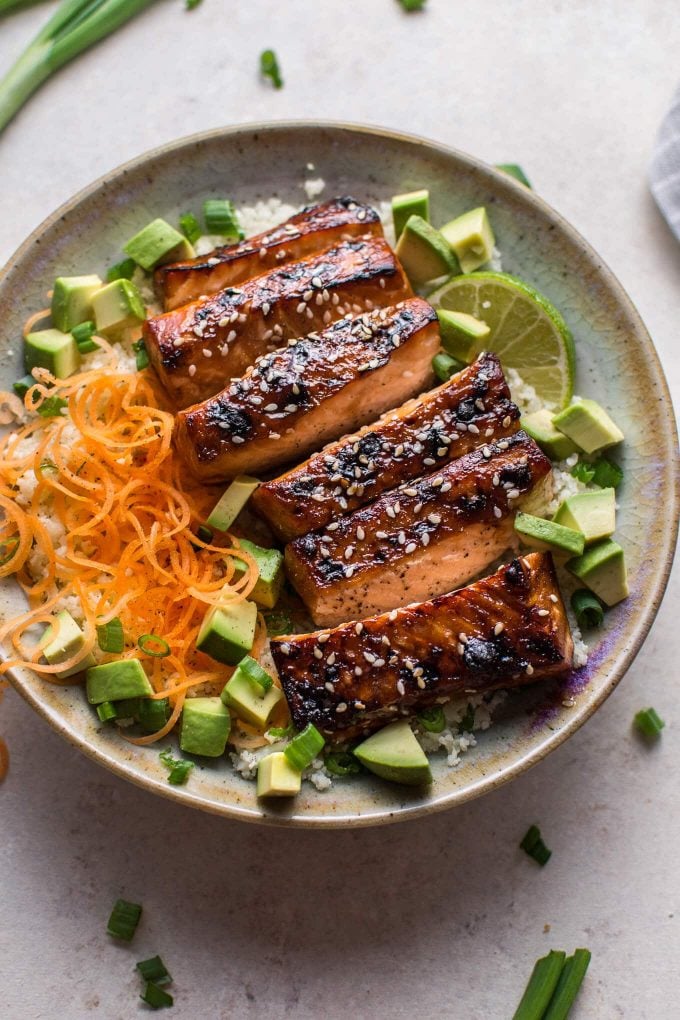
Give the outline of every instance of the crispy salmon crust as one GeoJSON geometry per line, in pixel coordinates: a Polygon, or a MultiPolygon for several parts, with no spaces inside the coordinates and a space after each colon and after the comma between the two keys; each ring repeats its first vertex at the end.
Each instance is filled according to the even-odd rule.
{"type": "Polygon", "coordinates": [[[184,407],[208,398],[221,391],[230,379],[240,376],[262,355],[281,346],[288,340],[324,327],[345,316],[392,305],[412,296],[412,290],[397,258],[384,240],[374,238],[368,241],[350,241],[248,280],[240,288],[229,288],[219,293],[150,319],[144,324],[143,333],[150,360],[168,394],[178,407],[184,407]]]}
{"type": "Polygon", "coordinates": [[[525,432],[521,432],[487,444],[446,465],[434,473],[382,495],[375,502],[328,525],[325,531],[302,536],[285,547],[286,573],[318,626],[331,626],[433,597],[456,588],[481,572],[512,544],[514,512],[518,499],[551,471],[550,462],[525,432]]]}
{"type": "Polygon", "coordinates": [[[219,395],[178,413],[174,438],[181,453],[195,475],[207,481],[223,480],[241,473],[256,475],[304,456],[323,443],[376,418],[386,410],[427,387],[432,380],[431,360],[440,345],[437,315],[426,301],[414,297],[395,307],[364,314],[356,319],[342,319],[319,333],[289,342],[287,347],[263,356],[247,373],[219,395]]]}
{"type": "Polygon", "coordinates": [[[485,442],[512,434],[519,429],[519,410],[513,402],[498,357],[492,354],[483,354],[477,361],[434,390],[384,415],[381,420],[328,446],[282,476],[262,485],[253,496],[253,505],[281,541],[285,542],[325,526],[338,517],[369,503],[382,494],[457,458],[485,442]]]}
{"type": "Polygon", "coordinates": [[[519,687],[571,669],[573,642],[550,553],[532,553],[513,560],[488,577],[451,594],[329,631],[272,639],[271,650],[297,730],[311,723],[333,741],[346,741],[399,717],[463,693],[477,694],[495,689],[519,687]]]}
{"type": "Polygon", "coordinates": [[[159,267],[154,274],[154,286],[166,310],[173,310],[204,295],[210,295],[272,269],[326,249],[342,241],[361,237],[384,236],[378,214],[372,207],[358,202],[350,196],[342,196],[323,203],[308,206],[275,228],[234,244],[221,246],[204,256],[159,267]]]}

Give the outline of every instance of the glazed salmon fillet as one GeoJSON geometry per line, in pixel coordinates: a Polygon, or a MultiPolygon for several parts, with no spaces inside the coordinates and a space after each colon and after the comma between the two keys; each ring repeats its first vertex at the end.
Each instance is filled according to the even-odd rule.
{"type": "Polygon", "coordinates": [[[380,421],[328,446],[282,476],[260,486],[252,500],[253,506],[283,543],[324,527],[335,519],[371,502],[383,493],[443,465],[491,439],[513,434],[519,427],[519,411],[512,401],[498,358],[492,354],[484,354],[474,363],[434,390],[386,414],[380,421]]]}
{"type": "Polygon", "coordinates": [[[326,249],[344,240],[384,235],[379,217],[372,207],[358,202],[350,196],[342,196],[324,203],[308,206],[277,227],[237,243],[221,246],[204,256],[159,267],[154,274],[155,288],[166,310],[173,310],[204,295],[211,295],[269,270],[326,249]]]}
{"type": "Polygon", "coordinates": [[[207,481],[225,480],[239,474],[257,475],[303,456],[340,434],[374,420],[387,409],[426,388],[433,381],[431,362],[440,345],[437,315],[426,301],[415,297],[390,308],[377,310],[353,319],[342,319],[317,334],[290,341],[288,346],[260,358],[252,369],[220,394],[177,414],[175,442],[194,475],[207,481]]]}
{"type": "Polygon", "coordinates": [[[531,438],[522,431],[484,445],[428,475],[382,495],[375,502],[329,524],[325,530],[300,537],[285,547],[285,562],[288,578],[304,601],[316,626],[331,626],[430,598],[454,589],[480,573],[512,544],[514,513],[519,499],[551,472],[550,462],[531,438]]]}
{"type": "Polygon", "coordinates": [[[271,650],[296,728],[300,731],[310,722],[332,741],[346,741],[365,734],[394,719],[456,696],[522,686],[571,669],[573,642],[550,553],[532,553],[513,560],[488,577],[458,591],[329,631],[272,639],[271,650]]]}
{"type": "Polygon", "coordinates": [[[367,241],[350,241],[248,280],[240,288],[231,288],[145,321],[143,335],[150,360],[170,398],[180,408],[208,398],[221,391],[230,379],[241,376],[260,356],[283,345],[286,341],[327,326],[345,316],[392,305],[412,296],[412,290],[397,258],[384,240],[376,238],[367,241]]]}

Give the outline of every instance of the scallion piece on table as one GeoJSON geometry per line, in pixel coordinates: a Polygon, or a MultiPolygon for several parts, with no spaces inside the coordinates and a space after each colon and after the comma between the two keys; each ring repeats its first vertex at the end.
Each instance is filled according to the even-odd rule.
{"type": "Polygon", "coordinates": [[[148,1005],[155,1009],[172,1006],[174,1002],[173,996],[153,982],[147,982],[145,986],[144,993],[139,997],[148,1005]]]}
{"type": "Polygon", "coordinates": [[[593,465],[593,474],[592,481],[597,485],[603,488],[611,487],[616,489],[620,484],[623,479],[623,471],[619,466],[602,455],[593,465]]]}
{"type": "Polygon", "coordinates": [[[98,344],[91,339],[95,332],[95,326],[94,322],[88,321],[77,325],[70,331],[73,337],[81,354],[86,354],[98,349],[98,344]]]}
{"type": "Polygon", "coordinates": [[[349,752],[334,752],[324,756],[324,764],[327,771],[334,776],[343,777],[352,774],[357,774],[361,772],[362,767],[358,760],[349,752]]]}
{"type": "Polygon", "coordinates": [[[591,959],[591,954],[588,949],[580,948],[575,950],[573,955],[567,958],[554,993],[551,999],[547,1010],[543,1016],[543,1020],[566,1020],[583,981],[591,959]]]}
{"type": "Polygon", "coordinates": [[[432,360],[432,368],[438,379],[442,382],[446,382],[454,374],[462,369],[465,366],[445,352],[439,352],[432,360]]]}
{"type": "Polygon", "coordinates": [[[259,687],[263,694],[272,687],[273,682],[273,678],[261,667],[259,663],[250,656],[246,656],[238,663],[238,669],[245,674],[248,679],[259,687]]]}
{"type": "Polygon", "coordinates": [[[217,235],[230,239],[239,240],[245,236],[240,227],[234,205],[229,199],[206,199],[203,206],[203,210],[206,227],[208,234],[217,235]]]}
{"type": "Polygon", "coordinates": [[[1,132],[38,87],[63,65],[100,40],[113,32],[152,2],[152,0],[64,0],[0,83],[0,130],[1,132]]]}
{"type": "Polygon", "coordinates": [[[313,724],[309,723],[285,748],[283,752],[291,765],[296,769],[301,772],[311,764],[325,745],[325,741],[323,737],[313,724]]]}
{"type": "Polygon", "coordinates": [[[136,262],[131,258],[126,258],[110,267],[107,273],[107,282],[114,282],[119,279],[126,279],[131,280],[137,267],[136,262]]]}
{"type": "Polygon", "coordinates": [[[181,231],[188,240],[190,244],[194,245],[197,240],[202,236],[202,231],[197,218],[193,213],[187,213],[180,216],[179,221],[179,226],[181,231]]]}
{"type": "Polygon", "coordinates": [[[653,740],[657,739],[660,735],[665,723],[652,706],[636,713],[634,720],[635,727],[645,738],[653,740]]]}
{"type": "Polygon", "coordinates": [[[168,782],[172,785],[183,785],[194,766],[194,762],[183,759],[175,759],[172,755],[172,750],[169,748],[159,754],[160,759],[169,771],[168,782]]]}
{"type": "Polygon", "coordinates": [[[97,714],[101,722],[105,723],[117,718],[118,713],[115,705],[110,702],[104,702],[96,706],[97,714]]]}
{"type": "Polygon", "coordinates": [[[114,937],[126,941],[132,941],[142,913],[141,905],[120,899],[115,903],[107,925],[107,932],[114,937]]]}
{"type": "Polygon", "coordinates": [[[586,485],[590,483],[594,478],[595,470],[592,465],[582,461],[578,461],[571,469],[571,475],[586,485]]]}
{"type": "Polygon", "coordinates": [[[137,963],[136,967],[145,981],[152,982],[157,985],[163,985],[171,982],[172,978],[159,955],[154,957],[137,963]]]}
{"type": "Polygon", "coordinates": [[[443,731],[446,725],[446,719],[443,710],[440,706],[433,706],[423,710],[418,714],[417,719],[422,728],[430,732],[439,733],[443,731]]]}
{"type": "Polygon", "coordinates": [[[120,618],[116,617],[107,623],[102,625],[97,626],[97,639],[99,647],[102,651],[111,653],[120,654],[124,651],[125,645],[123,626],[120,618]]]}
{"type": "Polygon", "coordinates": [[[564,951],[551,950],[548,955],[537,960],[523,996],[517,1009],[513,1016],[513,1020],[543,1020],[545,1012],[555,991],[564,966],[566,955],[564,951]]]}
{"type": "Polygon", "coordinates": [[[198,7],[202,2],[202,0],[185,0],[185,5],[187,10],[191,11],[198,7]]]}
{"type": "Polygon", "coordinates": [[[405,11],[410,12],[420,11],[425,7],[426,0],[398,0],[405,11]]]}
{"type": "Polygon", "coordinates": [[[269,78],[276,89],[282,88],[284,83],[282,79],[277,57],[273,50],[267,49],[262,52],[260,56],[260,70],[262,75],[269,78]]]}
{"type": "Polygon", "coordinates": [[[532,185],[521,167],[516,164],[497,164],[495,168],[511,176],[531,190],[532,185]]]}
{"type": "Polygon", "coordinates": [[[141,371],[149,367],[150,361],[146,347],[143,339],[139,339],[133,343],[132,347],[135,355],[136,365],[137,370],[141,371]]]}
{"type": "Polygon", "coordinates": [[[140,650],[146,654],[155,658],[164,658],[171,654],[171,650],[167,641],[163,638],[154,634],[145,634],[140,636],[137,643],[140,650]]]}
{"type": "Polygon", "coordinates": [[[577,620],[579,628],[584,629],[590,629],[598,627],[602,624],[604,617],[604,611],[602,605],[595,595],[586,589],[578,589],[571,595],[571,605],[577,620]]]}
{"type": "Polygon", "coordinates": [[[540,830],[535,824],[530,827],[519,845],[522,849],[540,865],[544,866],[551,856],[552,851],[547,848],[541,836],[540,830]]]}
{"type": "Polygon", "coordinates": [[[36,4],[40,0],[0,0],[0,18],[16,10],[23,8],[27,8],[36,4]]]}

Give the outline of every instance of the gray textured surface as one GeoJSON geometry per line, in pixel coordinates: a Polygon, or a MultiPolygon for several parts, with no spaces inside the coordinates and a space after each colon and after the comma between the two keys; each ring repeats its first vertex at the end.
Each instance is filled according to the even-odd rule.
{"type": "MultiPolygon", "coordinates": [[[[160,951],[175,976],[176,1017],[464,1017],[503,1020],[511,1014],[534,958],[549,948],[588,945],[595,956],[575,1017],[664,1020],[677,1015],[678,882],[674,851],[678,838],[677,737],[678,585],[675,581],[640,657],[623,684],[589,724],[538,768],[506,789],[448,814],[388,829],[333,833],[264,831],[184,811],[124,784],[72,751],[10,693],[0,709],[0,729],[12,746],[12,770],[1,797],[0,1012],[11,1018],[137,1016],[135,960],[160,951]],[[119,894],[144,901],[145,915],[133,950],[110,945],[102,932],[110,902],[119,894]],[[647,752],[629,733],[633,712],[653,703],[670,724],[659,747],[647,752]],[[514,848],[530,821],[539,821],[555,854],[543,872],[514,848]]],[[[670,5],[654,2],[538,3],[459,5],[430,0],[428,13],[407,18],[392,0],[280,4],[255,0],[246,5],[208,0],[191,15],[167,0],[51,82],[0,139],[0,257],[6,257],[42,218],[80,186],[133,154],[181,134],[231,121],[292,117],[347,118],[417,131],[492,160],[521,160],[538,190],[590,239],[629,290],[660,349],[672,389],[679,381],[680,252],[648,196],[644,179],[655,130],[676,83],[680,25],[670,5]],[[276,94],[256,80],[257,52],[273,44],[281,58],[287,88],[276,94]],[[386,47],[374,43],[379,26],[387,34],[386,47]]],[[[1,25],[0,67],[32,33],[44,13],[38,8],[1,25]]]]}

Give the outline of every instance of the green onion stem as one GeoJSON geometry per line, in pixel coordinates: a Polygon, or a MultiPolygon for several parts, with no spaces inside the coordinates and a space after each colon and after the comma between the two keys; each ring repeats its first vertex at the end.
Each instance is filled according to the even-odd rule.
{"type": "Polygon", "coordinates": [[[26,9],[35,5],[40,0],[0,0],[0,17],[2,17],[20,9],[26,9]]]}
{"type": "Polygon", "coordinates": [[[542,1020],[558,983],[564,966],[566,955],[564,951],[551,950],[547,956],[539,959],[535,965],[523,996],[517,1009],[513,1016],[513,1020],[542,1020]]]}
{"type": "Polygon", "coordinates": [[[582,983],[591,959],[590,950],[581,948],[575,950],[573,955],[567,959],[559,979],[558,983],[547,1010],[544,1015],[543,1020],[566,1020],[582,983]]]}

